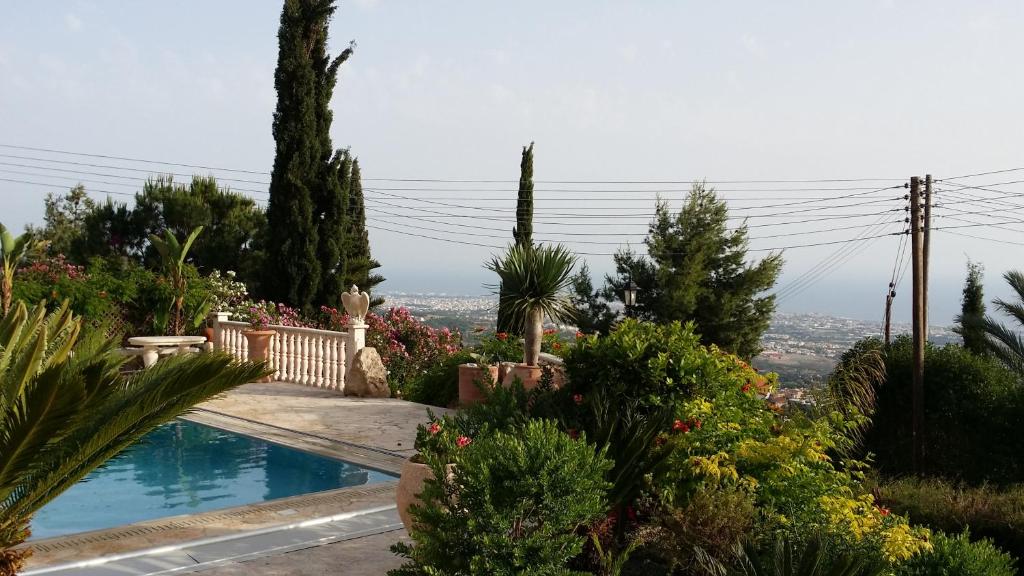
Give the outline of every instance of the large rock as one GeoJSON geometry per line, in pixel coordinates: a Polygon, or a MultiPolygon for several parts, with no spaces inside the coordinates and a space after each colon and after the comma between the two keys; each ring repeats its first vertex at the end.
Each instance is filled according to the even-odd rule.
{"type": "Polygon", "coordinates": [[[344,392],[346,396],[377,398],[390,398],[390,389],[387,382],[387,371],[377,350],[373,347],[365,347],[357,352],[353,360],[352,368],[347,376],[344,388],[344,392]]]}

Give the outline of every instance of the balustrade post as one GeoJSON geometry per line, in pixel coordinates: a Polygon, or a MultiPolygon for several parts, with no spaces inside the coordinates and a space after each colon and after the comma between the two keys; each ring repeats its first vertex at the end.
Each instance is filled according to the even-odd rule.
{"type": "Polygon", "coordinates": [[[208,315],[208,321],[210,324],[214,334],[212,343],[214,350],[220,351],[224,349],[224,329],[221,323],[229,320],[230,314],[226,312],[221,312],[213,312],[208,315]]]}
{"type": "Polygon", "coordinates": [[[347,337],[345,345],[345,378],[348,378],[356,353],[360,350],[365,347],[365,336],[368,325],[360,320],[349,320],[347,327],[347,337]]]}

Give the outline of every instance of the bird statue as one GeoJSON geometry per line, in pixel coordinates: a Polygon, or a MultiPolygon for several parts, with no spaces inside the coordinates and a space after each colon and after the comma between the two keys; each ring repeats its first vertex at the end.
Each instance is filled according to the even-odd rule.
{"type": "Polygon", "coordinates": [[[370,297],[366,292],[360,292],[357,286],[353,285],[348,292],[342,293],[341,298],[343,307],[353,320],[362,321],[365,317],[369,309],[370,297]]]}

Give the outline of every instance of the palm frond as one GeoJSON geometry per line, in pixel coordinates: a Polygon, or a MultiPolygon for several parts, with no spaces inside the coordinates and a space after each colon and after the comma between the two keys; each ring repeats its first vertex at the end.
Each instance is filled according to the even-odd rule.
{"type": "Polygon", "coordinates": [[[240,363],[224,354],[191,355],[168,359],[134,376],[126,377],[119,370],[125,360],[112,352],[113,344],[96,332],[81,333],[81,322],[63,306],[49,315],[42,304],[29,311],[21,302],[0,323],[0,408],[4,413],[0,425],[0,547],[11,548],[25,538],[24,527],[33,513],[97,467],[159,425],[182,414],[196,404],[239,385],[255,380],[269,373],[263,363],[240,363]]]}
{"type": "Polygon", "coordinates": [[[547,317],[556,322],[572,321],[575,312],[568,294],[576,258],[568,249],[560,245],[525,246],[513,244],[503,256],[494,258],[485,266],[499,276],[501,282],[494,287],[503,307],[508,309],[521,324],[530,311],[539,310],[547,317]]]}

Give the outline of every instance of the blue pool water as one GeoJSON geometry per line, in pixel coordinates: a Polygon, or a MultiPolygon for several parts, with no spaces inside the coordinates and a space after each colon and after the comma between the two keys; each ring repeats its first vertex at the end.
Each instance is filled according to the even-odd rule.
{"type": "Polygon", "coordinates": [[[34,539],[107,528],[174,515],[195,513],[327,490],[369,484],[394,479],[391,475],[221,430],[185,421],[176,421],[152,431],[140,443],[119,455],[44,507],[35,516],[31,525],[34,539]]]}

